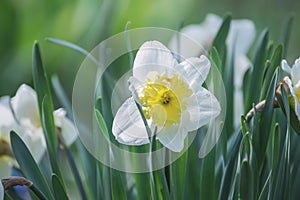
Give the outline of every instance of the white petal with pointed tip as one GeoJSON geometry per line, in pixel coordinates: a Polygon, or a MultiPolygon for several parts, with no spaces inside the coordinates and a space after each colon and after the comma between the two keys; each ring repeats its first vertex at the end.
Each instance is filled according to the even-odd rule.
{"type": "Polygon", "coordinates": [[[202,85],[206,78],[209,72],[211,66],[210,61],[203,55],[199,57],[201,58],[195,57],[194,57],[187,59],[179,64],[175,66],[175,70],[178,70],[179,73],[193,90],[197,92],[200,88],[201,90],[202,85]]]}
{"type": "Polygon", "coordinates": [[[56,126],[60,128],[61,128],[61,134],[63,138],[66,145],[69,146],[75,141],[78,135],[74,125],[66,116],[66,111],[62,108],[61,108],[54,111],[55,123],[56,126]]]}
{"type": "Polygon", "coordinates": [[[169,127],[165,127],[159,132],[158,132],[156,136],[159,141],[166,147],[172,151],[176,152],[180,152],[183,149],[184,145],[184,140],[187,135],[187,131],[182,129],[177,125],[176,124],[169,127]]]}
{"type": "Polygon", "coordinates": [[[40,120],[39,113],[38,109],[37,96],[35,92],[32,88],[25,84],[22,84],[17,91],[16,94],[11,100],[12,107],[14,111],[17,118],[20,119],[29,119],[31,123],[32,124],[36,126],[40,126],[40,120]]]}
{"type": "Polygon", "coordinates": [[[172,68],[173,66],[177,64],[177,62],[173,57],[169,49],[167,49],[164,45],[157,41],[148,41],[143,44],[138,51],[136,57],[134,61],[133,70],[133,76],[136,78],[141,81],[145,81],[149,72],[154,71],[158,72],[160,74],[167,71],[168,68],[172,68]]]}
{"type": "Polygon", "coordinates": [[[187,131],[192,131],[197,129],[208,123],[220,114],[220,109],[221,111],[220,105],[218,101],[214,95],[209,91],[203,88],[202,89],[197,92],[197,93],[192,95],[189,99],[189,103],[187,106],[186,110],[188,111],[189,115],[189,122],[186,126],[187,131]]]}
{"type": "Polygon", "coordinates": [[[242,20],[232,20],[226,43],[229,49],[234,49],[234,53],[236,58],[240,55],[245,55],[248,51],[253,42],[253,41],[255,37],[255,27],[254,23],[250,20],[244,19],[240,19],[242,20]]]}
{"type": "Polygon", "coordinates": [[[286,59],[282,60],[281,65],[282,70],[288,73],[289,74],[293,73],[292,72],[292,71],[286,60],[284,60],[286,59]]]}
{"type": "Polygon", "coordinates": [[[140,145],[144,144],[149,143],[148,135],[142,118],[133,98],[131,97],[126,100],[119,109],[114,119],[113,124],[112,131],[116,139],[121,143],[129,145],[140,145]]]}

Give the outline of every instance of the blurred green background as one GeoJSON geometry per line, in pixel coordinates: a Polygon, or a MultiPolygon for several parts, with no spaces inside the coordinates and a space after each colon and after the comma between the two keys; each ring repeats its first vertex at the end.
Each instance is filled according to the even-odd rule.
{"type": "Polygon", "coordinates": [[[285,23],[290,15],[294,16],[293,26],[288,51],[287,58],[291,64],[300,54],[300,21],[300,2],[295,0],[253,0],[249,1],[241,0],[227,0],[223,1],[213,0],[129,0],[67,0],[63,1],[55,0],[28,0],[24,1],[18,0],[0,0],[0,95],[13,95],[21,83],[26,83],[32,85],[32,74],[31,70],[33,41],[38,40],[41,46],[43,60],[48,73],[54,73],[58,74],[67,92],[71,95],[73,83],[77,70],[84,58],[81,54],[67,48],[45,41],[45,37],[52,37],[69,41],[89,50],[93,49],[100,41],[124,30],[127,21],[131,21],[130,28],[150,26],[170,28],[176,30],[183,24],[200,23],[208,13],[215,13],[222,17],[227,13],[231,13],[233,18],[247,18],[254,21],[258,35],[264,27],[269,29],[271,38],[276,44],[280,43],[285,23]]]}

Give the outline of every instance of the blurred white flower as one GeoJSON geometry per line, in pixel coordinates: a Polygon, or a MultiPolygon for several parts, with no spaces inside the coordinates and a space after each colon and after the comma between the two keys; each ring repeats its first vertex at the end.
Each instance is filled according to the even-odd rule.
{"type": "Polygon", "coordinates": [[[220,105],[215,96],[201,86],[205,80],[210,69],[210,61],[204,56],[189,58],[179,64],[170,51],[164,45],[157,41],[150,41],[145,43],[140,47],[135,59],[133,69],[133,76],[129,79],[132,96],[123,103],[117,112],[113,122],[112,132],[120,143],[131,145],[140,145],[149,143],[149,137],[138,109],[136,102],[140,105],[147,122],[152,130],[157,129],[156,136],[159,141],[169,149],[175,152],[180,152],[184,146],[184,140],[188,132],[196,130],[202,126],[207,124],[220,113],[220,105]]]}
{"type": "Polygon", "coordinates": [[[9,97],[4,97],[0,98],[0,119],[4,118],[8,119],[4,122],[0,121],[0,179],[6,177],[10,176],[12,172],[12,168],[15,163],[13,155],[10,144],[9,133],[4,126],[8,125],[14,121],[13,117],[11,114],[10,109],[6,106],[8,105],[9,97]]]}
{"type": "MultiPolygon", "coordinates": [[[[11,130],[14,130],[22,139],[28,147],[36,162],[39,162],[45,152],[46,148],[46,143],[44,137],[41,121],[39,114],[38,108],[37,97],[36,92],[32,88],[25,84],[22,84],[17,91],[15,96],[8,102],[5,105],[7,111],[6,114],[1,113],[0,118],[0,126],[6,136],[8,137],[11,130]]],[[[60,128],[62,136],[66,144],[69,145],[73,143],[77,136],[77,133],[74,126],[70,120],[66,118],[66,112],[62,109],[57,109],[54,113],[55,124],[57,128],[60,128]]]]}
{"type": "MultiPolygon", "coordinates": [[[[240,122],[240,115],[244,113],[243,108],[243,100],[242,87],[243,77],[248,68],[251,66],[251,62],[249,60],[246,55],[249,49],[252,44],[255,37],[255,26],[253,22],[249,20],[245,19],[239,20],[232,20],[226,42],[227,48],[227,60],[228,62],[234,58],[234,83],[235,87],[234,98],[234,107],[235,125],[237,126],[240,122]]],[[[212,47],[212,43],[222,23],[222,18],[214,14],[208,14],[205,19],[201,24],[195,24],[189,25],[180,30],[183,35],[179,36],[175,36],[170,40],[169,47],[173,52],[177,53],[185,58],[187,57],[198,56],[208,50],[212,47]],[[203,48],[198,48],[191,43],[191,39],[200,44],[203,48]]]]}
{"type": "Polygon", "coordinates": [[[282,60],[281,65],[282,69],[288,73],[291,77],[291,78],[287,76],[285,77],[284,78],[285,83],[287,84],[291,93],[292,97],[292,99],[289,99],[292,106],[295,110],[295,112],[299,121],[300,121],[300,57],[297,59],[296,59],[294,64],[291,68],[288,64],[286,60],[282,60]]]}

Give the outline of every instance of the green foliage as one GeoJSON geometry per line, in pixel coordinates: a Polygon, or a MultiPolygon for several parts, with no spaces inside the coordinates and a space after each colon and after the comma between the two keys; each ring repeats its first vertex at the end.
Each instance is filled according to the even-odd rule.
{"type": "Polygon", "coordinates": [[[20,137],[14,132],[12,131],[10,135],[10,138],[15,157],[23,172],[26,178],[27,178],[33,182],[33,183],[49,200],[54,198],[52,194],[49,186],[46,181],[44,176],[41,172],[39,168],[27,147],[20,137]]]}
{"type": "MultiPolygon", "coordinates": [[[[217,143],[205,158],[199,159],[197,155],[205,136],[206,126],[197,130],[197,135],[188,150],[181,155],[179,159],[164,168],[146,173],[139,173],[133,174],[119,171],[105,165],[92,156],[78,139],[70,148],[63,144],[61,150],[53,117],[53,101],[47,76],[42,60],[39,45],[35,43],[33,53],[33,75],[35,88],[37,92],[39,110],[51,167],[50,171],[42,170],[43,165],[36,163],[22,139],[13,131],[10,136],[12,148],[16,159],[24,176],[32,182],[37,190],[48,199],[72,199],[72,191],[77,190],[82,199],[248,199],[294,199],[299,196],[300,178],[300,162],[298,158],[300,151],[300,124],[293,109],[289,103],[289,94],[280,82],[281,77],[279,66],[287,51],[287,42],[290,34],[292,17],[287,23],[284,35],[283,44],[277,44],[270,40],[268,30],[263,30],[258,39],[257,47],[254,51],[254,59],[253,66],[248,70],[243,78],[243,89],[246,115],[242,115],[240,127],[234,127],[234,103],[234,55],[228,55],[226,41],[230,28],[231,16],[224,16],[222,24],[213,42],[213,46],[209,52],[211,62],[221,73],[225,86],[227,98],[227,108],[226,119],[222,133],[217,143]],[[68,168],[72,173],[72,178],[64,174],[58,161],[59,152],[67,156],[68,168]],[[52,173],[51,181],[49,178],[52,173]]],[[[136,147],[129,147],[117,143],[114,139],[111,132],[112,113],[109,112],[110,104],[110,99],[115,81],[110,80],[99,80],[104,82],[100,97],[95,97],[96,103],[94,114],[98,127],[107,141],[124,149],[135,153],[156,151],[161,145],[153,137],[150,144],[136,147]]],[[[72,119],[72,111],[70,102],[57,75],[52,76],[52,84],[59,101],[67,110],[72,119]]],[[[97,62],[87,51],[76,45],[65,41],[49,38],[50,42],[71,48],[89,57],[97,62]]],[[[148,132],[149,136],[153,135],[140,107],[139,103],[136,103],[148,132]]],[[[18,198],[18,194],[11,191],[5,192],[5,199],[18,198]]],[[[109,155],[108,162],[113,162],[113,152],[109,145],[109,155]]],[[[108,69],[105,73],[114,75],[118,76],[115,69],[108,69]]],[[[149,163],[151,170],[154,158],[150,152],[149,163]]],[[[130,64],[125,65],[130,69],[133,59],[131,53],[130,64]]],[[[167,154],[165,159],[171,159],[172,155],[167,154]]],[[[128,36],[128,48],[131,49],[128,36]]],[[[29,192],[35,198],[34,191],[29,192]]],[[[133,161],[135,166],[141,164],[133,161]]]]}

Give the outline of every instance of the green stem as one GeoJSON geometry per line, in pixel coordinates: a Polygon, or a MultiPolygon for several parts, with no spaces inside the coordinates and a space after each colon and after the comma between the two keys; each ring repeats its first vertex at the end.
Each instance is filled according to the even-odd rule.
{"type": "Polygon", "coordinates": [[[84,199],[88,199],[80,176],[78,169],[77,169],[75,161],[72,154],[71,153],[69,149],[66,145],[63,145],[66,152],[69,163],[73,174],[75,179],[80,192],[80,194],[83,200],[84,199]]]}
{"type": "Polygon", "coordinates": [[[155,151],[156,149],[156,129],[155,131],[152,138],[150,138],[150,148],[149,153],[150,163],[149,161],[150,167],[150,179],[151,185],[150,183],[151,188],[150,186],[151,192],[151,196],[153,200],[157,200],[158,198],[156,190],[154,174],[153,169],[153,162],[152,151],[155,151]]]}

